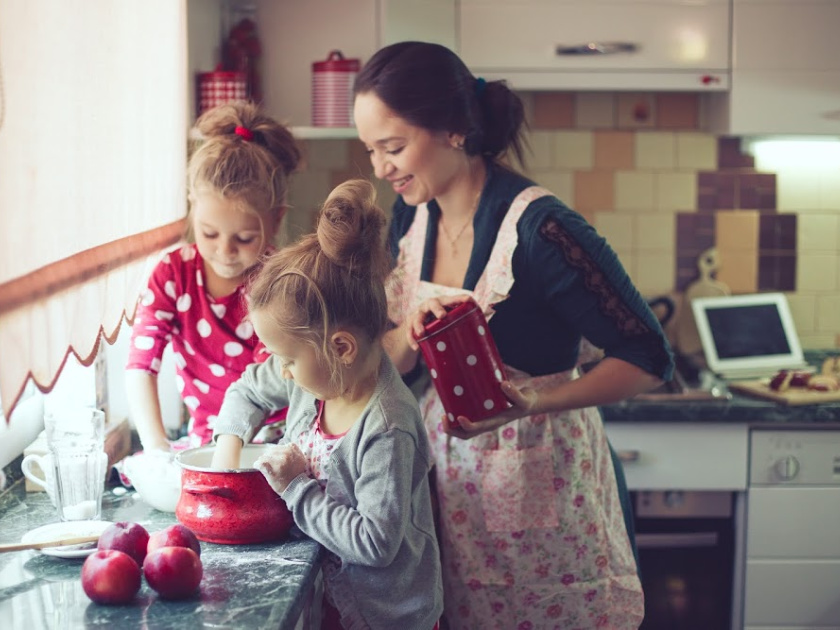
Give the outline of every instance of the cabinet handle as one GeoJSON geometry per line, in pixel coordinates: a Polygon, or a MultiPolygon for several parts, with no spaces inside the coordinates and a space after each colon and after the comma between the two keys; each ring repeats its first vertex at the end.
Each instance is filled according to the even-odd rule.
{"type": "Polygon", "coordinates": [[[571,46],[557,45],[555,51],[557,56],[582,55],[607,55],[623,53],[634,53],[639,50],[639,46],[633,43],[627,42],[590,42],[571,46]]]}
{"type": "Polygon", "coordinates": [[[616,452],[619,460],[623,463],[634,463],[639,461],[641,456],[639,450],[632,449],[634,450],[620,450],[616,452]]]}
{"type": "Polygon", "coordinates": [[[661,549],[674,548],[689,548],[712,547],[718,545],[718,534],[715,532],[700,532],[696,533],[636,533],[635,538],[638,549],[650,549],[657,548],[661,549]]]}

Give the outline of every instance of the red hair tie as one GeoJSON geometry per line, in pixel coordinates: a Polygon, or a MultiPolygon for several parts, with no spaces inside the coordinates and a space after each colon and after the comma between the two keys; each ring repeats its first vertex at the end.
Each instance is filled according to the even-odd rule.
{"type": "Polygon", "coordinates": [[[252,141],[254,138],[253,134],[251,130],[245,127],[241,126],[236,126],[234,132],[237,136],[238,135],[247,141],[252,141]]]}

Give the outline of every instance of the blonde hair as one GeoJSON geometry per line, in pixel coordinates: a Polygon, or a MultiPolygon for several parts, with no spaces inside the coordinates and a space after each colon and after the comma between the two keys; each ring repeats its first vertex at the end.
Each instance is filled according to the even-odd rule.
{"type": "Polygon", "coordinates": [[[376,205],[376,192],[370,181],[358,179],[345,182],[331,192],[320,211],[316,232],[303,237],[294,244],[269,257],[251,283],[249,291],[249,307],[251,311],[269,309],[276,324],[283,333],[291,334],[315,347],[323,364],[329,367],[334,383],[343,386],[337,357],[331,352],[328,342],[330,334],[339,328],[349,328],[366,336],[369,341],[378,341],[386,330],[388,322],[384,280],[390,269],[390,258],[381,239],[386,221],[384,212],[376,205]]]}
{"type": "MultiPolygon", "coordinates": [[[[298,165],[301,155],[296,142],[288,128],[263,113],[255,103],[244,101],[235,101],[215,107],[201,115],[193,127],[202,141],[190,158],[188,166],[188,188],[191,198],[200,192],[211,192],[226,198],[243,202],[244,207],[252,210],[258,215],[265,239],[267,225],[277,227],[285,209],[288,186],[288,177],[298,165]]],[[[193,241],[190,221],[187,238],[193,241]]]]}

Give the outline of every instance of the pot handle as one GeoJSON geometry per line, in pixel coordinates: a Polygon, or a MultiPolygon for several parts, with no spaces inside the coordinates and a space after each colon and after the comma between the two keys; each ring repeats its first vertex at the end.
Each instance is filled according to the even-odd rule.
{"type": "Polygon", "coordinates": [[[188,493],[198,495],[213,495],[228,499],[233,498],[234,492],[230,489],[216,486],[212,486],[203,484],[185,483],[182,488],[182,490],[188,493]]]}

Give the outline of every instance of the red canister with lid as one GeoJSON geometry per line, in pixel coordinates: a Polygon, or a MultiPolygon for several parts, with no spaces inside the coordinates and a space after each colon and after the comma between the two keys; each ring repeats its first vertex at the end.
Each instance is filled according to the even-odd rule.
{"type": "Polygon", "coordinates": [[[346,59],[340,51],[332,50],[326,60],[312,63],[312,125],[320,127],[353,127],[353,85],[356,77],[361,67],[360,59],[346,59]]]}
{"type": "Polygon", "coordinates": [[[441,399],[449,424],[458,428],[457,416],[463,416],[473,421],[490,418],[511,407],[500,386],[506,378],[504,367],[482,311],[473,300],[468,300],[448,308],[444,318],[430,320],[426,325],[423,333],[417,340],[437,392],[441,399]]]}

